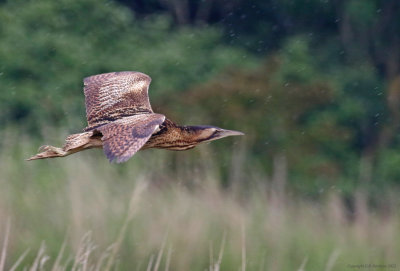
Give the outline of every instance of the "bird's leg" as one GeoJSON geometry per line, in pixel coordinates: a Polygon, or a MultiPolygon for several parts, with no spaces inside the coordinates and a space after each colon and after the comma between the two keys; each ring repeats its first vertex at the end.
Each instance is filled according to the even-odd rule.
{"type": "Polygon", "coordinates": [[[48,145],[43,145],[45,146],[41,146],[39,149],[40,152],[48,152],[54,155],[59,156],[64,156],[68,153],[61,148],[48,145]]]}
{"type": "Polygon", "coordinates": [[[62,148],[46,145],[39,148],[39,153],[27,159],[28,161],[32,160],[49,158],[62,157],[81,151],[86,149],[95,148],[102,148],[103,143],[101,139],[102,135],[98,133],[94,133],[93,131],[86,132],[77,134],[73,134],[67,137],[64,145],[62,148]]]}
{"type": "Polygon", "coordinates": [[[43,146],[42,145],[39,149],[39,153],[27,159],[28,161],[32,160],[50,158],[59,157],[63,157],[69,154],[67,151],[65,151],[61,148],[56,147],[47,145],[43,146]]]}

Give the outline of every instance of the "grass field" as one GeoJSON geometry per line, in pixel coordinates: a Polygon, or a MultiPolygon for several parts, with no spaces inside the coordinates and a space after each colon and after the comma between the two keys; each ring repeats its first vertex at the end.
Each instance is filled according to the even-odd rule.
{"type": "Polygon", "coordinates": [[[168,152],[155,150],[141,152],[124,165],[110,165],[97,149],[65,158],[28,162],[22,160],[35,152],[37,146],[28,140],[18,140],[6,136],[0,156],[0,252],[0,270],[20,270],[359,270],[362,264],[376,265],[374,270],[397,270],[400,266],[400,217],[398,211],[399,202],[395,193],[384,195],[387,199],[385,208],[370,208],[360,204],[349,210],[341,196],[335,192],[329,193],[317,200],[299,198],[286,193],[280,194],[269,188],[267,178],[259,174],[248,175],[245,186],[239,183],[223,189],[218,185],[220,176],[212,166],[212,153],[207,145],[195,150],[172,155],[168,152]],[[185,167],[179,171],[176,167],[180,163],[185,163],[185,167]],[[198,155],[197,162],[190,162],[193,155],[198,155]]]}

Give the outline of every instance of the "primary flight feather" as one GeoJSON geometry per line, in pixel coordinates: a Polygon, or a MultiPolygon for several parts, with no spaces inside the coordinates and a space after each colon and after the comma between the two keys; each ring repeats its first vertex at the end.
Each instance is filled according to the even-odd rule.
{"type": "Polygon", "coordinates": [[[59,157],[63,157],[89,148],[103,148],[105,154],[110,161],[120,163],[126,161],[138,151],[147,148],[158,148],[172,150],[185,150],[193,148],[200,143],[207,142],[228,136],[243,135],[243,133],[237,131],[227,130],[212,126],[179,126],[161,114],[154,113],[149,102],[148,90],[151,80],[149,76],[139,72],[126,71],[107,73],[91,76],[84,79],[84,89],[87,121],[88,125],[82,133],[70,135],[62,148],[50,146],[42,146],[39,153],[28,159],[30,160],[59,157]]]}

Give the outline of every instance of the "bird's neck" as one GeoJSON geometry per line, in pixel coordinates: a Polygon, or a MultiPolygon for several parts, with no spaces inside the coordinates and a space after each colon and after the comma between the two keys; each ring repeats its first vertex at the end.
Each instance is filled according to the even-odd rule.
{"type": "Polygon", "coordinates": [[[174,150],[184,150],[189,149],[194,147],[201,142],[200,132],[199,134],[200,128],[197,126],[180,126],[169,120],[167,118],[160,128],[160,131],[154,134],[149,140],[143,148],[160,148],[174,150]]]}
{"type": "Polygon", "coordinates": [[[211,135],[209,128],[209,126],[179,126],[177,127],[180,131],[180,132],[182,139],[186,142],[196,145],[207,140],[208,140],[211,135]]]}

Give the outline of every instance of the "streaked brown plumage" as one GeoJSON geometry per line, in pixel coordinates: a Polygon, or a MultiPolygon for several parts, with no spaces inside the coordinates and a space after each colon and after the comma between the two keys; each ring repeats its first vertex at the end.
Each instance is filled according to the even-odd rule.
{"type": "Polygon", "coordinates": [[[138,72],[128,71],[124,72],[115,72],[96,75],[84,79],[84,92],[88,125],[82,133],[68,136],[63,147],[43,146],[38,150],[42,151],[27,160],[61,157],[90,148],[102,148],[110,162],[125,162],[139,150],[150,148],[158,148],[172,150],[185,150],[193,148],[200,143],[210,141],[229,136],[244,135],[240,132],[222,129],[214,126],[179,126],[162,115],[153,112],[149,101],[148,90],[151,78],[145,74],[138,72]]]}

